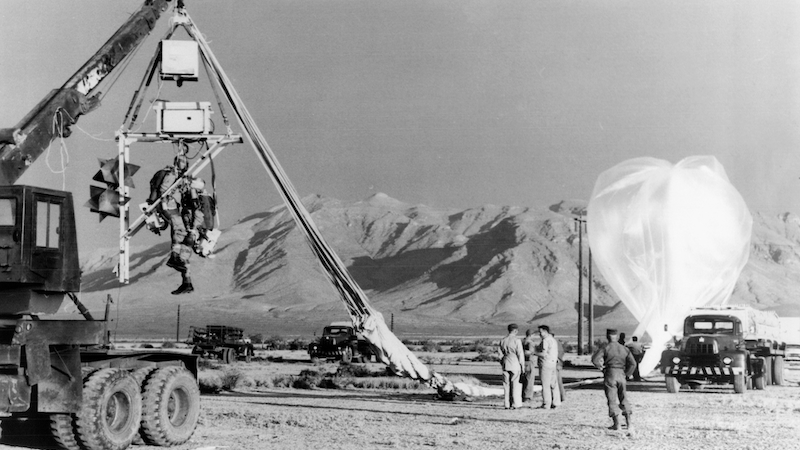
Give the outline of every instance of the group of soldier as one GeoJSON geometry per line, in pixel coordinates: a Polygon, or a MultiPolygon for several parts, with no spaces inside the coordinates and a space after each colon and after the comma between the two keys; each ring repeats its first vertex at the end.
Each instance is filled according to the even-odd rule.
{"type": "MultiPolygon", "coordinates": [[[[507,326],[508,335],[500,341],[501,365],[503,375],[504,397],[504,408],[509,409],[521,408],[524,402],[532,402],[534,390],[534,363],[538,369],[542,392],[542,403],[537,409],[551,410],[559,407],[566,398],[561,374],[564,361],[564,347],[553,335],[547,325],[540,325],[538,329],[539,341],[535,339],[531,330],[527,330],[524,340],[518,338],[519,326],[513,323],[507,326]]],[[[613,422],[609,428],[613,430],[621,430],[620,414],[625,417],[625,425],[630,431],[632,424],[631,420],[632,410],[627,395],[627,380],[634,376],[635,381],[641,380],[638,371],[638,365],[644,353],[643,347],[635,336],[631,343],[624,342],[624,334],[620,335],[616,329],[608,329],[606,335],[607,343],[596,351],[591,358],[592,364],[603,372],[604,376],[603,380],[609,415],[613,422]]]]}

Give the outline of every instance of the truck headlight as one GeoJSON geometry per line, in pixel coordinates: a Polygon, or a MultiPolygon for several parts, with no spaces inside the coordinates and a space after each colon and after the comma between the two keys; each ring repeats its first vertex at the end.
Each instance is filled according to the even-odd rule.
{"type": "Polygon", "coordinates": [[[729,357],[727,356],[723,358],[722,361],[725,365],[730,365],[732,363],[732,359],[729,357]]]}
{"type": "Polygon", "coordinates": [[[672,359],[673,364],[679,364],[681,360],[680,357],[676,356],[672,359]]]}

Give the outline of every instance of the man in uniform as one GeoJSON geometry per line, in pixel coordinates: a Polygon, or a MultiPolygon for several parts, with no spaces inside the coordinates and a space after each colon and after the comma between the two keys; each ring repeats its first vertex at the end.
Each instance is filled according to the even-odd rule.
{"type": "Polygon", "coordinates": [[[175,290],[170,293],[174,295],[189,293],[194,290],[191,280],[189,261],[192,251],[191,246],[186,244],[188,233],[181,210],[182,202],[182,197],[186,191],[182,178],[188,168],[188,161],[184,155],[179,155],[175,157],[173,165],[160,170],[154,175],[150,182],[151,192],[147,202],[151,204],[158,200],[177,180],[180,184],[163,199],[159,207],[159,212],[169,224],[171,229],[171,240],[172,244],[170,256],[166,264],[182,274],[182,284],[175,290]]]}
{"type": "Polygon", "coordinates": [[[506,409],[515,409],[522,406],[522,396],[520,380],[520,376],[525,363],[524,356],[524,352],[521,341],[517,338],[518,330],[518,326],[512,323],[507,326],[508,335],[500,341],[500,350],[502,357],[500,362],[503,373],[504,399],[504,405],[506,409]]]}
{"type": "Polygon", "coordinates": [[[604,372],[604,387],[608,405],[609,415],[613,421],[613,425],[608,429],[620,430],[619,416],[621,412],[626,418],[626,426],[630,430],[632,425],[631,420],[632,410],[626,394],[626,378],[631,375],[636,367],[636,362],[630,351],[618,342],[618,332],[614,329],[608,329],[606,335],[608,343],[603,347],[597,350],[592,357],[592,364],[604,372]]]}
{"type": "Polygon", "coordinates": [[[541,408],[548,410],[559,406],[561,402],[560,392],[558,388],[557,378],[558,344],[552,335],[547,325],[539,325],[538,331],[541,338],[541,342],[537,353],[540,378],[542,385],[542,391],[543,403],[541,408]]]}
{"type": "Polygon", "coordinates": [[[558,352],[557,351],[558,357],[556,369],[557,383],[561,402],[563,403],[565,399],[565,391],[563,383],[562,372],[564,360],[564,356],[565,352],[563,345],[560,341],[556,339],[557,346],[558,352]]]}
{"type": "Polygon", "coordinates": [[[526,336],[522,343],[526,362],[522,388],[522,401],[527,402],[532,400],[534,392],[535,378],[535,374],[534,367],[536,359],[534,354],[536,345],[535,339],[531,329],[526,329],[526,336]]]}
{"type": "Polygon", "coordinates": [[[637,366],[633,373],[633,381],[643,381],[639,371],[639,365],[643,358],[644,353],[644,349],[643,345],[639,342],[637,336],[633,336],[632,341],[627,343],[625,347],[628,347],[636,362],[637,366]]]}

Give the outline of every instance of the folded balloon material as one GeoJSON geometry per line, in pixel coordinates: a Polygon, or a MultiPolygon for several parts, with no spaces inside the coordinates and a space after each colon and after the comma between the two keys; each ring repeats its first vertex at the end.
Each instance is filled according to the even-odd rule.
{"type": "Polygon", "coordinates": [[[748,259],[752,222],[752,218],[743,199],[729,181],[723,167],[713,156],[693,156],[673,165],[666,161],[653,158],[639,158],[626,161],[602,173],[597,180],[588,208],[587,222],[589,242],[597,268],[640,324],[633,335],[641,336],[645,330],[652,340],[653,351],[647,352],[639,370],[644,374],[655,367],[664,345],[673,335],[681,333],[683,319],[690,308],[711,305],[723,305],[728,301],[741,271],[748,259]]]}

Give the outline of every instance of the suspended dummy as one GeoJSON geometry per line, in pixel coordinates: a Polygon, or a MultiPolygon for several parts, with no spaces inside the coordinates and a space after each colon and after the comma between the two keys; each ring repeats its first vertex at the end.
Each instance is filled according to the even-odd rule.
{"type": "Polygon", "coordinates": [[[682,332],[682,321],[690,308],[725,304],[729,299],[738,277],[748,258],[752,223],[752,218],[741,196],[730,183],[722,165],[713,156],[693,156],[674,164],[653,158],[639,158],[626,161],[602,173],[597,180],[588,208],[588,236],[595,263],[606,280],[639,323],[634,335],[640,336],[646,331],[652,340],[651,351],[645,353],[640,372],[646,376],[656,365],[664,346],[671,337],[682,332]]]}

